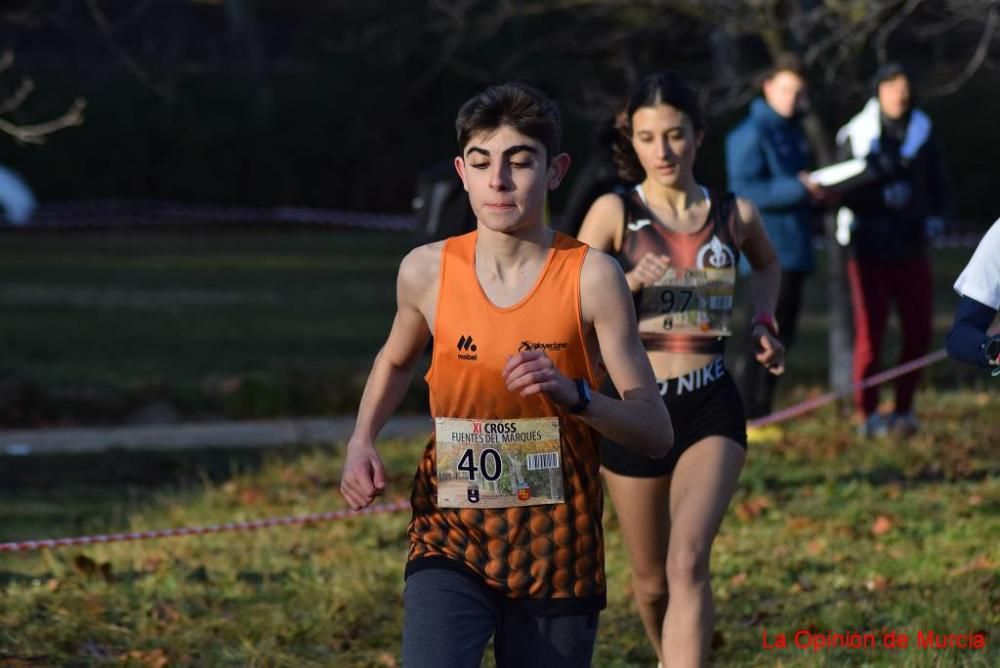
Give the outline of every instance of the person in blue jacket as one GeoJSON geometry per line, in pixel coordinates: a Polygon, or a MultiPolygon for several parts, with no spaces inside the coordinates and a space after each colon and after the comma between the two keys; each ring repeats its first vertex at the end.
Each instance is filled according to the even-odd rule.
{"type": "MultiPolygon", "coordinates": [[[[782,272],[781,285],[775,316],[779,333],[786,350],[793,344],[800,307],[804,280],[814,267],[812,240],[816,204],[824,202],[829,197],[822,187],[808,180],[808,170],[814,163],[801,122],[801,110],[804,104],[806,84],[801,63],[792,55],[778,58],[762,83],[762,96],[753,100],[747,118],[728,134],[726,141],[726,163],[730,189],[737,195],[752,202],[760,212],[766,231],[777,253],[782,272]]],[[[758,364],[745,364],[743,397],[748,418],[761,417],[771,411],[777,376],[757,368],[758,364]]],[[[748,359],[754,359],[750,350],[748,359]]]]}

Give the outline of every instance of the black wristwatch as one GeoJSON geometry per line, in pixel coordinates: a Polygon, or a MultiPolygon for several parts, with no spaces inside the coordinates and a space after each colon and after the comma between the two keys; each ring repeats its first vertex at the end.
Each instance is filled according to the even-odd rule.
{"type": "Polygon", "coordinates": [[[981,348],[983,357],[992,376],[1000,375],[1000,364],[997,363],[1000,361],[1000,336],[993,336],[988,339],[983,344],[981,348]]]}
{"type": "Polygon", "coordinates": [[[572,413],[579,413],[585,410],[589,405],[592,399],[592,395],[590,387],[586,380],[581,378],[574,379],[578,392],[579,397],[577,403],[568,409],[572,413]]]}

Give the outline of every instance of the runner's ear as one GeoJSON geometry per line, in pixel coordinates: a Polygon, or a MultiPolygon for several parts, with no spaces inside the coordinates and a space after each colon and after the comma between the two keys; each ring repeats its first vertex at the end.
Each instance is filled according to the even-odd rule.
{"type": "Polygon", "coordinates": [[[568,153],[560,153],[552,158],[549,162],[547,173],[547,186],[548,190],[554,190],[558,187],[568,171],[571,163],[571,159],[568,153]]]}

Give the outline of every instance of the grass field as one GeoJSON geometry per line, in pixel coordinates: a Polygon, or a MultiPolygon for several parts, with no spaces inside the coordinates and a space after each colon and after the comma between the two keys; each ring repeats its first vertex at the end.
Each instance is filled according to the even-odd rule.
{"type": "MultiPolygon", "coordinates": [[[[913,439],[870,442],[856,440],[852,429],[830,409],[790,424],[779,442],[753,447],[737,494],[713,553],[718,619],[714,666],[995,666],[1000,660],[1000,478],[997,392],[923,393],[925,429],[913,439]],[[985,650],[765,650],[761,633],[792,635],[801,628],[817,632],[880,631],[923,632],[988,634],[985,650]]],[[[398,666],[406,514],[358,518],[308,527],[88,547],[0,557],[0,666],[398,666]]],[[[0,458],[0,479],[11,482],[0,489],[0,540],[209,523],[342,508],[336,489],[342,458],[336,447],[319,445],[270,452],[108,453],[96,456],[0,458]]],[[[627,563],[613,510],[606,511],[609,607],[601,617],[595,666],[651,666],[655,663],[629,598],[627,563]]],[[[405,498],[422,443],[410,441],[383,444],[390,480],[387,499],[405,498]]]]}
{"type": "Polygon", "coordinates": [[[0,250],[0,422],[34,424],[57,421],[108,422],[123,420],[152,402],[166,403],[182,415],[222,414],[234,417],[345,412],[355,407],[365,372],[393,315],[395,269],[410,244],[407,235],[300,229],[190,229],[176,230],[116,230],[2,235],[0,250]]]}
{"type": "MultiPolygon", "coordinates": [[[[385,336],[393,314],[395,269],[412,242],[409,235],[309,228],[186,228],[27,233],[7,230],[0,237],[0,425],[15,426],[136,421],[153,406],[182,418],[336,414],[354,411],[368,367],[385,336]]],[[[808,282],[800,339],[789,360],[789,374],[781,392],[825,385],[827,302],[823,269],[808,282]]],[[[949,286],[971,253],[971,248],[937,252],[935,346],[943,340],[956,301],[949,286]]],[[[966,386],[972,374],[940,365],[929,375],[936,387],[966,386]]],[[[421,411],[426,394],[422,383],[416,383],[403,410],[421,411]]],[[[742,351],[734,344],[730,357],[742,351]]]]}
{"type": "MultiPolygon", "coordinates": [[[[151,405],[166,405],[179,417],[349,413],[392,316],[394,270],[411,242],[399,234],[274,228],[251,230],[162,230],[0,234],[0,425],[130,421],[151,405]]],[[[928,369],[929,388],[917,398],[924,429],[914,438],[862,442],[834,406],[792,422],[776,442],[754,447],[713,555],[718,615],[715,666],[992,666],[1000,664],[1000,437],[996,383],[947,361],[928,369]],[[894,631],[908,633],[986,633],[986,649],[766,650],[761,641],[805,629],[817,633],[894,631]]],[[[406,516],[394,513],[305,527],[0,556],[0,666],[398,666],[406,516]]],[[[338,443],[271,449],[0,457],[0,541],[213,523],[342,508],[337,486],[343,457],[338,443]]],[[[595,666],[655,666],[630,599],[628,566],[611,504],[606,512],[609,606],[601,618],[595,666]]],[[[822,272],[809,281],[801,334],[778,400],[786,404],[826,386],[826,301],[822,272]]],[[[949,287],[971,250],[945,250],[936,255],[935,348],[943,341],[955,301],[949,287]]],[[[389,499],[406,498],[422,442],[398,441],[382,445],[390,476],[389,499]]],[[[424,391],[417,382],[405,409],[421,411],[424,391]]]]}

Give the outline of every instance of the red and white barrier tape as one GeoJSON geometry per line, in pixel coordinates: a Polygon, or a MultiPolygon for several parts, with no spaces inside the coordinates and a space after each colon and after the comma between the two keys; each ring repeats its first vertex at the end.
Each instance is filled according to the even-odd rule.
{"type": "MultiPolygon", "coordinates": [[[[246,531],[275,527],[334,521],[354,516],[405,511],[411,507],[409,501],[401,500],[389,503],[374,505],[359,511],[344,510],[298,516],[290,516],[215,525],[136,532],[105,534],[54,539],[0,543],[0,553],[29,551],[78,545],[99,544],[238,531],[246,531]]],[[[758,427],[785,421],[821,407],[853,392],[886,382],[944,359],[946,355],[945,350],[938,350],[837,391],[829,392],[755,420],[748,421],[748,426],[758,427]]]]}
{"type": "Polygon", "coordinates": [[[760,427],[784,421],[819,408],[838,399],[853,393],[888,381],[930,365],[946,358],[946,350],[941,349],[891,369],[881,372],[848,387],[823,394],[782,410],[777,411],[766,416],[747,421],[748,427],[760,427]]]}
{"type": "Polygon", "coordinates": [[[266,207],[245,207],[191,204],[153,200],[79,200],[42,203],[26,227],[67,229],[126,226],[152,226],[165,223],[203,224],[209,222],[252,224],[301,224],[383,230],[412,231],[416,225],[416,218],[412,215],[370,213],[292,206],[266,207]]]}
{"type": "Polygon", "coordinates": [[[93,535],[53,539],[0,543],[0,553],[29,551],[70,546],[145,540],[182,536],[201,535],[234,531],[245,531],[284,526],[301,525],[340,520],[355,516],[399,512],[409,509],[411,504],[407,499],[389,503],[373,505],[358,511],[344,510],[295,516],[289,516],[214,525],[148,531],[93,535]]]}

